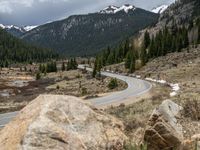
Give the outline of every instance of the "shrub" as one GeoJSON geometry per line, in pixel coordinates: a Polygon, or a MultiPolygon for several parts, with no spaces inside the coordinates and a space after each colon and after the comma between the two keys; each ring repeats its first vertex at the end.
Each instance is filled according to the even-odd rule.
{"type": "Polygon", "coordinates": [[[74,77],[78,78],[82,78],[83,77],[79,74],[78,74],[74,77]]]}
{"type": "Polygon", "coordinates": [[[118,87],[118,83],[116,78],[112,78],[109,83],[108,86],[109,89],[114,89],[118,87]]]}
{"type": "Polygon", "coordinates": [[[82,88],[81,91],[82,96],[86,95],[87,93],[87,88],[82,88]]]}
{"type": "Polygon", "coordinates": [[[190,100],[186,101],[183,107],[184,108],[183,113],[184,111],[184,116],[186,117],[190,117],[194,120],[195,120],[199,121],[200,119],[200,101],[196,99],[192,100],[190,100]]]}
{"type": "Polygon", "coordinates": [[[36,75],[36,80],[42,79],[41,78],[41,74],[38,72],[36,75]]]}

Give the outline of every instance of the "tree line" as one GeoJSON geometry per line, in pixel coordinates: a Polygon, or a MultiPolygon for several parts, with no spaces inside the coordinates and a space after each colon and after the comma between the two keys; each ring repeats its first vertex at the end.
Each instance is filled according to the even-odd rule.
{"type": "Polygon", "coordinates": [[[30,45],[15,37],[11,35],[2,29],[0,29],[0,67],[8,67],[9,65],[10,64],[19,62],[20,63],[42,62],[48,61],[49,60],[58,58],[58,54],[49,49],[39,48],[35,46],[30,45]]]}
{"type": "Polygon", "coordinates": [[[133,73],[135,71],[136,67],[136,61],[140,59],[140,65],[143,66],[150,60],[162,56],[164,56],[169,53],[176,52],[181,52],[183,48],[187,48],[190,44],[200,44],[200,19],[195,20],[197,21],[191,23],[188,27],[182,26],[184,27],[179,27],[175,24],[170,28],[165,27],[165,28],[161,30],[155,35],[150,37],[150,35],[147,31],[145,32],[142,44],[140,48],[140,51],[136,50],[134,43],[130,43],[128,39],[117,47],[113,49],[109,47],[98,55],[96,57],[93,70],[93,77],[100,73],[101,68],[105,66],[119,63],[124,62],[125,62],[125,68],[129,70],[129,73],[133,73]]]}
{"type": "Polygon", "coordinates": [[[136,59],[138,59],[138,54],[133,43],[131,44],[129,39],[128,39],[123,43],[122,43],[117,47],[115,49],[111,49],[109,46],[107,49],[103,50],[103,52],[96,56],[96,57],[94,65],[93,73],[93,77],[100,74],[101,68],[105,66],[114,64],[123,62],[124,60],[125,62],[125,68],[129,70],[130,73],[132,73],[135,71],[135,67],[136,59]]]}
{"type": "MultiPolygon", "coordinates": [[[[50,61],[52,62],[49,62],[45,64],[40,64],[39,67],[39,72],[42,73],[47,74],[45,73],[57,72],[58,70],[57,63],[54,61],[50,61]]],[[[77,69],[78,65],[78,64],[75,58],[68,60],[67,63],[67,67],[65,63],[66,62],[62,62],[61,70],[64,71],[74,70],[77,69]]]]}

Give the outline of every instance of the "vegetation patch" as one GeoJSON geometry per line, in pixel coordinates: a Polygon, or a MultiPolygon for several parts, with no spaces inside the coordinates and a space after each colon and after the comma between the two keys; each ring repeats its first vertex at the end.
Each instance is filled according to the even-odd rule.
{"type": "Polygon", "coordinates": [[[108,88],[112,90],[113,89],[117,88],[118,86],[118,82],[116,78],[112,78],[109,83],[108,86],[108,88]]]}

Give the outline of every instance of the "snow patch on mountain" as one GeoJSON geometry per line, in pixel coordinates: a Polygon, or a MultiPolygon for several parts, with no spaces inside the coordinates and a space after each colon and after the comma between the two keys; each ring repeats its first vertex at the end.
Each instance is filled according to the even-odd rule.
{"type": "Polygon", "coordinates": [[[26,32],[27,30],[27,32],[39,26],[26,26],[24,27],[23,27],[26,32]]]}
{"type": "Polygon", "coordinates": [[[18,30],[22,32],[27,32],[39,26],[28,26],[20,27],[13,25],[6,25],[0,24],[0,28],[8,30],[14,29],[18,30]]]}
{"type": "Polygon", "coordinates": [[[152,12],[160,14],[164,12],[169,6],[167,5],[162,5],[156,8],[154,8],[153,7],[152,12]]]}
{"type": "Polygon", "coordinates": [[[0,24],[0,28],[5,29],[5,26],[2,24],[0,24]]]}
{"type": "Polygon", "coordinates": [[[127,13],[132,10],[132,11],[135,10],[135,6],[129,5],[130,4],[126,4],[120,7],[114,6],[112,6],[112,5],[107,7],[99,12],[99,13],[106,14],[114,14],[118,12],[123,11],[127,13]]]}

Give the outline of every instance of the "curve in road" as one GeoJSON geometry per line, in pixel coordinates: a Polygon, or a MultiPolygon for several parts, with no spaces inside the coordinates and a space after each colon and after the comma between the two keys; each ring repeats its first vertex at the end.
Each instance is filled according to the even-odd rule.
{"type": "MultiPolygon", "coordinates": [[[[124,90],[119,92],[115,92],[107,96],[92,99],[88,100],[95,106],[104,106],[109,105],[115,103],[122,103],[128,99],[129,98],[138,96],[143,94],[149,91],[152,87],[152,86],[149,82],[139,79],[131,77],[118,74],[116,74],[108,72],[101,72],[101,75],[107,76],[109,77],[116,78],[123,81],[127,83],[128,85],[127,89],[124,90]]],[[[88,71],[94,71],[90,68],[85,68],[85,66],[83,65],[79,65],[79,69],[84,69],[84,68],[88,71]]]]}
{"type": "MultiPolygon", "coordinates": [[[[108,72],[101,72],[102,75],[114,78],[116,78],[123,81],[127,83],[128,85],[127,89],[118,92],[114,92],[111,94],[107,96],[95,98],[89,100],[93,105],[97,107],[100,106],[105,106],[117,103],[121,103],[125,102],[128,98],[135,97],[143,94],[149,91],[152,87],[152,86],[149,82],[139,79],[122,75],[112,73],[108,72]]],[[[19,113],[17,112],[12,112],[10,113],[0,114],[0,128],[4,127],[7,123],[8,123],[19,113]]],[[[83,65],[79,65],[78,68],[81,69],[85,69],[90,72],[93,71],[91,68],[87,68],[83,65]]]]}

